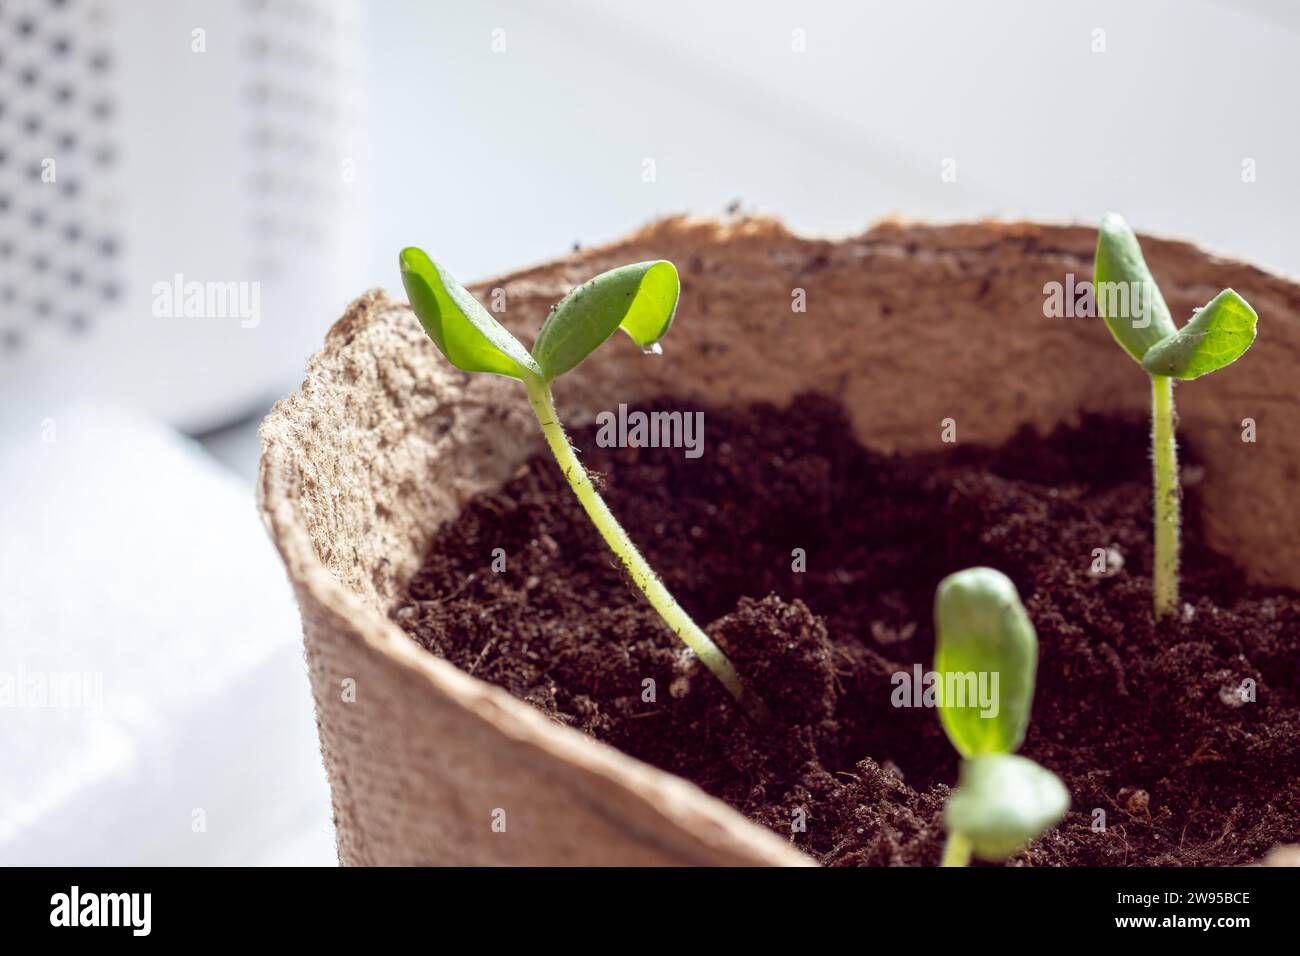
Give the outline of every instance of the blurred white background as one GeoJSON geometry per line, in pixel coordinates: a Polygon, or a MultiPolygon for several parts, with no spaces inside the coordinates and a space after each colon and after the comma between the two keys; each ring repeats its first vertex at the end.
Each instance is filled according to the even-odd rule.
{"type": "Polygon", "coordinates": [[[4,447],[0,547],[0,671],[102,672],[105,706],[98,713],[0,707],[0,862],[332,862],[328,809],[291,596],[251,508],[257,421],[271,401],[295,387],[306,357],[352,296],[373,285],[398,290],[397,249],[421,244],[468,282],[622,235],[660,214],[720,214],[733,200],[809,233],[852,234],[884,214],[943,219],[1028,216],[1090,222],[1116,208],[1141,230],[1181,237],[1292,274],[1300,274],[1293,224],[1300,198],[1300,128],[1293,114],[1300,58],[1300,7],[1286,0],[799,2],[505,2],[270,0],[0,0],[0,447],[4,447]],[[88,304],[92,333],[56,336],[39,303],[64,294],[40,285],[71,246],[55,229],[66,212],[121,238],[118,297],[88,304]],[[197,279],[262,282],[265,293],[259,324],[151,314],[152,284],[180,272],[197,279]],[[65,148],[63,128],[95,131],[118,150],[108,167],[66,160],[84,187],[39,226],[32,217],[51,200],[30,166],[65,148]],[[88,126],[68,111],[108,93],[116,110],[88,126]],[[53,48],[65,26],[84,77],[60,65],[53,48]],[[118,68],[96,73],[89,58],[103,49],[118,68]],[[193,809],[208,808],[206,830],[193,831],[193,809]],[[77,81],[71,107],[59,97],[68,76],[77,81]],[[198,447],[168,432],[169,424],[198,435],[198,447]],[[194,52],[194,29],[205,30],[206,52],[194,52]]]}
{"type": "Polygon", "coordinates": [[[369,270],[374,283],[394,285],[391,247],[414,240],[436,250],[462,275],[477,277],[551,257],[572,242],[609,240],[653,215],[681,211],[719,213],[731,198],[809,232],[853,233],[889,212],[918,217],[1032,216],[1093,221],[1114,207],[1145,230],[1182,236],[1288,271],[1300,272],[1300,255],[1287,212],[1300,204],[1300,182],[1288,172],[1300,154],[1300,126],[1288,119],[1300,48],[1300,7],[1284,0],[1102,0],[1098,2],[915,0],[909,3],[752,0],[745,3],[480,2],[467,9],[407,0],[370,4],[373,236],[369,270]],[[645,157],[656,162],[657,182],[641,182],[645,157]],[[941,180],[942,162],[956,160],[957,182],[941,180]],[[1241,180],[1245,159],[1256,160],[1256,182],[1241,180]],[[492,52],[493,30],[503,31],[504,52],[492,52]]]}

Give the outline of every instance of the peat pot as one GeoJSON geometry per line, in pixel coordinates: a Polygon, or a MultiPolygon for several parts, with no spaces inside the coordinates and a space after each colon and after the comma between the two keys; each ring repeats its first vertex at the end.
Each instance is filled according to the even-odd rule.
{"type": "MultiPolygon", "coordinates": [[[[340,862],[349,864],[802,864],[810,859],[694,786],[570,730],[417,646],[389,617],[436,531],[475,495],[500,487],[543,442],[518,382],[496,376],[460,374],[443,360],[405,304],[374,290],[352,303],[309,363],[302,390],[277,404],[264,423],[258,503],[299,601],[322,749],[332,790],[340,862]],[[491,813],[509,806],[509,840],[492,831],[491,813]]],[[[1088,411],[1144,414],[1150,399],[1145,380],[1098,319],[1045,317],[1045,283],[1091,279],[1095,228],[991,221],[945,226],[888,221],[843,242],[795,236],[770,219],[719,222],[672,219],[653,224],[627,238],[471,287],[480,300],[505,289],[504,324],[529,343],[551,307],[573,285],[615,265],[660,257],[677,262],[684,283],[679,311],[662,357],[648,358],[619,338],[557,384],[556,399],[570,429],[592,422],[598,411],[666,395],[718,405],[789,402],[804,391],[825,392],[844,403],[860,442],[885,451],[938,450],[945,417],[960,420],[962,442],[997,444],[1026,422],[1043,431],[1088,411]]],[[[1208,543],[1231,556],[1259,583],[1300,588],[1300,510],[1293,507],[1300,453],[1300,403],[1293,378],[1300,355],[1300,286],[1280,276],[1174,241],[1142,237],[1147,258],[1178,322],[1228,285],[1245,295],[1261,315],[1259,346],[1243,361],[1178,392],[1181,432],[1194,435],[1205,470],[1202,499],[1208,543]],[[1240,422],[1255,419],[1259,441],[1243,447],[1240,422]]]]}

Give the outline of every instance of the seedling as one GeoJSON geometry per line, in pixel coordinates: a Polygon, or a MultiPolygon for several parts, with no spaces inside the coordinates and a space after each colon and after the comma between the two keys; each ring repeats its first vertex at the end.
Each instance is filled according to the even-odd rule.
{"type": "Polygon", "coordinates": [[[1098,310],[1117,341],[1151,378],[1153,401],[1154,526],[1155,548],[1153,576],[1154,612],[1157,619],[1172,612],[1179,604],[1179,579],[1180,489],[1178,477],[1173,391],[1173,379],[1192,380],[1232,363],[1247,350],[1256,337],[1257,314],[1244,298],[1231,289],[1222,290],[1204,307],[1197,309],[1181,330],[1175,327],[1167,304],[1147,267],[1136,236],[1122,217],[1111,212],[1102,219],[1095,256],[1094,291],[1098,310]]]}
{"type": "Polygon", "coordinates": [[[420,248],[403,249],[399,257],[403,281],[412,307],[428,335],[451,364],[465,371],[493,373],[521,380],[550,450],[587,514],[638,588],[680,640],[689,647],[755,721],[765,723],[768,712],[763,702],[743,684],[729,659],[678,604],[598,494],[565,433],[554,406],[550,383],[574,368],[621,327],[643,350],[653,351],[673,321],[681,288],[674,264],[664,260],[641,262],[607,271],[573,290],[548,314],[531,353],[463,287],[420,248]]]}
{"type": "Polygon", "coordinates": [[[934,669],[937,675],[936,698],[943,729],[962,757],[957,790],[946,805],[944,817],[948,835],[941,866],[966,866],[972,854],[988,861],[1004,860],[1059,821],[1070,805],[1069,793],[1058,777],[1035,762],[1014,753],[1024,739],[1032,704],[1037,662],[1037,636],[1012,581],[992,568],[975,567],[950,575],[937,586],[935,606],[936,642],[934,669]],[[992,708],[977,700],[973,690],[979,674],[995,675],[997,692],[992,708]]]}

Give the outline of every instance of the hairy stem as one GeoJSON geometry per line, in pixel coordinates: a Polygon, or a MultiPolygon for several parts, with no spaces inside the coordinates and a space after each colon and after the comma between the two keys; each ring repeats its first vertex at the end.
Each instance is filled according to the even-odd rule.
{"type": "Polygon", "coordinates": [[[963,867],[968,865],[972,854],[972,843],[965,835],[958,831],[951,831],[946,841],[940,865],[942,867],[963,867]]]}
{"type": "Polygon", "coordinates": [[[680,640],[688,646],[754,720],[760,724],[766,723],[769,715],[765,704],[744,686],[729,659],[679,605],[639,551],[597,492],[569,442],[556,413],[549,385],[540,377],[530,376],[524,379],[530,403],[541,426],[551,451],[580,502],[605,541],[621,562],[638,588],[680,640]]]}
{"type": "Polygon", "coordinates": [[[1153,576],[1154,612],[1157,619],[1176,610],[1179,599],[1178,567],[1179,563],[1180,495],[1174,423],[1173,381],[1170,377],[1152,375],[1153,425],[1152,430],[1154,477],[1154,519],[1155,547],[1153,576]]]}

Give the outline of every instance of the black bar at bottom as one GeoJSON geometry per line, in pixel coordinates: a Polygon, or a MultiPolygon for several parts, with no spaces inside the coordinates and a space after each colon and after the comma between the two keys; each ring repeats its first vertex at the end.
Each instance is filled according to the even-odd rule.
{"type": "Polygon", "coordinates": [[[671,947],[705,928],[730,942],[765,938],[777,928],[802,935],[807,943],[824,935],[860,938],[864,945],[886,939],[996,939],[1031,932],[1050,940],[1095,936],[1181,938],[1195,934],[1229,943],[1259,929],[1282,932],[1293,924],[1294,871],[1278,868],[1123,870],[1112,869],[806,870],[246,869],[0,869],[0,936],[8,945],[34,936],[49,940],[74,933],[87,944],[110,938],[253,942],[271,936],[306,942],[378,941],[399,931],[443,949],[447,932],[471,933],[494,946],[509,938],[561,946],[565,937],[581,945],[598,926],[624,927],[631,941],[648,935],[671,947]]]}

